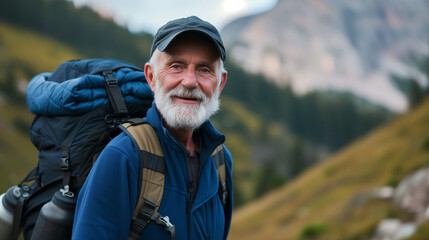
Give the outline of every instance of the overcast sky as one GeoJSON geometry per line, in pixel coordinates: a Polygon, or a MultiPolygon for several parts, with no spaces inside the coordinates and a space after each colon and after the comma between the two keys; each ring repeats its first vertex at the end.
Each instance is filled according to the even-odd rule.
{"type": "Polygon", "coordinates": [[[172,19],[194,15],[215,25],[219,30],[230,21],[237,17],[264,12],[270,9],[276,4],[278,0],[72,0],[76,6],[88,5],[96,10],[104,16],[111,17],[119,24],[128,27],[130,31],[135,32],[145,31],[154,34],[158,28],[167,22],[172,19]]]}

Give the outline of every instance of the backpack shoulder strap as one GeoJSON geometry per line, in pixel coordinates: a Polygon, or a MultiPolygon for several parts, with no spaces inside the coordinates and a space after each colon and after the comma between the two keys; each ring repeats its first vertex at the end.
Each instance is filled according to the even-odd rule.
{"type": "Polygon", "coordinates": [[[128,239],[140,239],[139,235],[150,221],[152,220],[161,225],[169,232],[174,240],[175,236],[175,227],[169,222],[169,218],[161,216],[157,211],[161,203],[164,191],[165,177],[165,162],[163,152],[158,138],[153,128],[142,119],[131,119],[126,123],[121,125],[120,128],[125,134],[129,136],[135,147],[139,150],[140,157],[140,167],[139,180],[140,190],[131,225],[128,239]]]}
{"type": "Polygon", "coordinates": [[[225,154],[223,146],[224,145],[219,145],[214,151],[212,154],[213,159],[216,167],[219,181],[219,195],[223,205],[225,207],[229,195],[226,182],[226,175],[225,154]]]}

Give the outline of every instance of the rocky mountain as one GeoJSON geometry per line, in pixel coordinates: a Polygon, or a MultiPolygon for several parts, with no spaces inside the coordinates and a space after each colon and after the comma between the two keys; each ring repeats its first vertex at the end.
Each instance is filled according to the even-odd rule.
{"type": "Polygon", "coordinates": [[[302,94],[319,89],[350,92],[395,111],[403,111],[407,109],[407,99],[391,81],[390,76],[393,74],[414,79],[422,86],[428,86],[428,79],[414,67],[409,64],[410,54],[429,55],[429,0],[412,0],[408,1],[398,0],[373,0],[353,1],[331,0],[280,0],[274,8],[262,14],[239,19],[224,27],[221,33],[229,50],[229,57],[249,71],[263,74],[280,85],[290,85],[296,93],[302,94]]]}

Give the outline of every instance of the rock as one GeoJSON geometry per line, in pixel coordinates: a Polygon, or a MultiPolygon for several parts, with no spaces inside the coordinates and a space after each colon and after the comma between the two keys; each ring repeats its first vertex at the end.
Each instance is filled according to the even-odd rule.
{"type": "Polygon", "coordinates": [[[393,236],[399,228],[401,224],[401,221],[397,219],[385,219],[378,224],[375,236],[371,239],[374,240],[383,240],[392,239],[393,236]]]}
{"type": "Polygon", "coordinates": [[[429,167],[423,168],[405,178],[406,179],[402,180],[396,189],[393,198],[394,203],[399,205],[403,209],[407,211],[416,215],[416,220],[420,222],[428,218],[429,218],[429,167]]]}
{"type": "Polygon", "coordinates": [[[411,236],[416,232],[417,228],[417,224],[413,223],[402,223],[400,220],[396,219],[386,219],[382,221],[381,221],[378,226],[375,235],[371,240],[400,240],[411,236]]]}
{"type": "Polygon", "coordinates": [[[417,225],[414,223],[403,223],[405,224],[401,224],[401,225],[394,235],[393,239],[398,240],[406,238],[411,236],[415,233],[417,229],[417,225]]]}

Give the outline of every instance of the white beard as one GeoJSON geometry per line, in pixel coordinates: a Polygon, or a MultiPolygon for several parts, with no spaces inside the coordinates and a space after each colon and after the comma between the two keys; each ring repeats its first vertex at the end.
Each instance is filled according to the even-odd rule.
{"type": "Polygon", "coordinates": [[[155,89],[154,98],[157,107],[167,124],[169,126],[176,129],[196,129],[199,127],[208,119],[219,110],[219,83],[218,85],[213,93],[211,98],[208,98],[206,94],[202,90],[196,89],[189,89],[182,87],[175,88],[166,93],[163,87],[161,87],[157,78],[155,78],[155,89]],[[202,101],[198,104],[192,104],[174,103],[172,98],[176,96],[190,98],[196,98],[202,101]]]}

